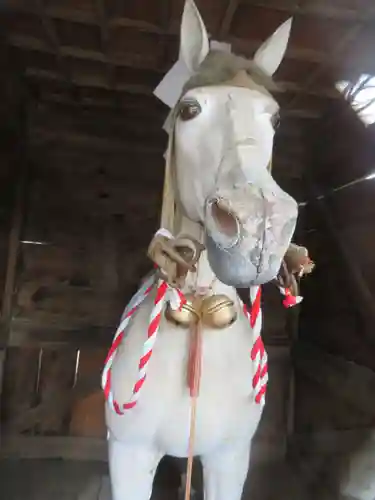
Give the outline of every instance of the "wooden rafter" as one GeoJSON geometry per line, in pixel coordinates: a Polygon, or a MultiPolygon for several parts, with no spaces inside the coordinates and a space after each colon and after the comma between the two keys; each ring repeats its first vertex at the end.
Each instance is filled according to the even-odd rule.
{"type": "MultiPolygon", "coordinates": [[[[26,165],[22,165],[18,182],[18,187],[15,199],[15,204],[14,211],[9,239],[8,252],[8,257],[5,286],[1,313],[1,320],[3,327],[9,322],[11,314],[12,305],[15,282],[16,267],[17,263],[20,237],[24,213],[23,209],[26,190],[27,169],[26,165]]],[[[4,331],[2,333],[4,336],[4,331]]]]}
{"type": "Polygon", "coordinates": [[[70,78],[69,70],[64,62],[61,52],[59,40],[52,19],[46,15],[42,0],[34,0],[34,7],[33,11],[40,19],[44,29],[46,37],[52,50],[56,57],[57,62],[62,74],[69,82],[70,78]]]}
{"type": "MultiPolygon", "coordinates": [[[[324,4],[321,2],[317,5],[313,2],[302,2],[301,5],[295,5],[277,0],[270,1],[260,0],[252,0],[248,3],[251,7],[255,7],[283,12],[287,15],[292,15],[296,14],[304,16],[309,16],[313,15],[323,19],[329,19],[341,21],[363,21],[369,23],[371,22],[365,9],[358,8],[358,9],[342,6],[335,6],[328,3],[324,4]]],[[[44,7],[46,13],[49,17],[91,25],[97,24],[97,17],[91,12],[62,6],[50,5],[44,7]]],[[[172,31],[140,21],[136,21],[119,15],[114,17],[110,21],[112,25],[131,25],[135,27],[148,27],[156,33],[163,33],[172,31]]],[[[24,2],[20,5],[11,8],[17,11],[27,13],[32,10],[28,2],[24,2]]]]}
{"type": "MultiPolygon", "coordinates": [[[[310,74],[306,80],[304,86],[305,90],[311,88],[326,68],[344,52],[348,47],[358,36],[369,21],[374,21],[375,13],[375,9],[373,6],[363,10],[363,16],[356,20],[355,24],[348,30],[346,34],[334,48],[326,54],[324,58],[320,62],[319,67],[310,74]]],[[[288,107],[293,107],[298,101],[300,97],[296,94],[288,104],[288,107]]]]}
{"type": "Polygon", "coordinates": [[[293,15],[310,16],[312,15],[339,21],[360,21],[369,22],[369,19],[365,9],[358,9],[346,7],[340,7],[329,5],[329,3],[324,4],[320,1],[317,6],[314,2],[304,2],[303,0],[295,3],[295,5],[281,2],[278,0],[269,1],[259,0],[251,0],[250,7],[255,7],[284,12],[288,15],[293,15]]]}
{"type": "Polygon", "coordinates": [[[101,38],[101,43],[102,53],[104,53],[107,70],[108,84],[110,88],[113,88],[115,83],[114,66],[109,56],[109,50],[110,36],[108,24],[108,19],[104,2],[103,0],[95,0],[95,4],[100,28],[101,38]]]}
{"type": "MultiPolygon", "coordinates": [[[[61,46],[59,50],[61,56],[93,61],[124,67],[147,69],[151,69],[156,72],[165,73],[166,67],[155,65],[150,65],[150,59],[144,58],[138,54],[123,54],[119,57],[109,56],[104,53],[79,47],[61,46]]],[[[52,49],[44,44],[39,38],[29,36],[17,35],[9,35],[8,42],[10,46],[27,51],[32,50],[43,53],[55,53],[52,49]]]]}
{"type": "Polygon", "coordinates": [[[148,153],[163,154],[165,148],[162,143],[160,146],[149,146],[142,143],[131,143],[118,139],[98,137],[81,132],[72,133],[68,131],[52,131],[48,128],[36,127],[30,131],[30,144],[38,144],[56,141],[60,143],[65,143],[91,147],[95,145],[96,148],[108,149],[114,151],[120,151],[124,152],[129,151],[138,151],[148,153]]]}
{"type": "Polygon", "coordinates": [[[227,8],[226,8],[224,16],[220,27],[219,34],[221,38],[225,38],[228,34],[230,31],[230,29],[232,22],[234,16],[240,3],[240,0],[228,0],[227,8]]]}
{"type": "MultiPolygon", "coordinates": [[[[294,83],[286,81],[282,81],[277,83],[279,87],[277,93],[284,93],[291,92],[298,95],[308,95],[331,99],[341,99],[339,92],[334,89],[319,90],[294,83]]],[[[84,75],[81,77],[78,75],[70,78],[71,83],[82,86],[104,88],[110,90],[113,88],[110,84],[99,77],[88,77],[84,75]]],[[[49,79],[59,81],[66,80],[61,75],[54,70],[44,69],[29,66],[25,70],[26,76],[38,77],[42,79],[49,79]]],[[[116,84],[116,90],[125,91],[131,93],[135,93],[152,95],[153,85],[148,86],[144,84],[116,84]]],[[[69,48],[60,50],[63,54],[78,57],[83,54],[81,50],[78,51],[69,48]]],[[[108,62],[107,58],[101,58],[95,54],[95,60],[100,60],[100,62],[108,62]]],[[[93,55],[90,53],[90,57],[93,55]]]]}

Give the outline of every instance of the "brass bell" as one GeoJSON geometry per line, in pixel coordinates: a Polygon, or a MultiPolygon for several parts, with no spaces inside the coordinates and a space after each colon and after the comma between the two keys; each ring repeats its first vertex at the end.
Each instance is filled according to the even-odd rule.
{"type": "Polygon", "coordinates": [[[203,323],[209,327],[218,329],[227,327],[234,323],[237,317],[237,314],[234,302],[225,295],[219,294],[210,296],[204,299],[201,308],[201,318],[203,323]]]}
{"type": "Polygon", "coordinates": [[[192,295],[189,294],[185,295],[186,301],[180,310],[173,310],[168,302],[165,312],[165,316],[167,320],[182,327],[188,327],[193,324],[199,321],[199,307],[193,307],[198,304],[196,304],[196,298],[192,295]]]}

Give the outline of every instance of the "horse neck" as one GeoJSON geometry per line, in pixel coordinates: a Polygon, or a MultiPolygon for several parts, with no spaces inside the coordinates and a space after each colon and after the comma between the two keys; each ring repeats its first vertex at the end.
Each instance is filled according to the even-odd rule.
{"type": "MultiPolygon", "coordinates": [[[[236,297],[237,293],[235,288],[224,284],[217,278],[209,263],[206,250],[204,250],[201,255],[197,264],[197,271],[193,273],[188,273],[185,285],[182,291],[185,292],[191,291],[191,289],[204,293],[206,289],[212,285],[212,292],[215,294],[224,294],[231,298],[236,297]]],[[[181,215],[176,233],[188,235],[203,243],[204,243],[203,229],[200,224],[192,221],[181,215]]]]}

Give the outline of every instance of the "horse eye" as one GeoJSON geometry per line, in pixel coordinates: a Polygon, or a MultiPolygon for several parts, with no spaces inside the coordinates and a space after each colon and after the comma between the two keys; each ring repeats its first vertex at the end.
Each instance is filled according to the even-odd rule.
{"type": "Polygon", "coordinates": [[[179,114],[180,118],[184,121],[187,121],[192,119],[199,115],[201,112],[201,107],[198,101],[194,100],[186,100],[188,101],[183,101],[180,103],[179,110],[179,114]]]}
{"type": "Polygon", "coordinates": [[[279,127],[280,123],[280,117],[279,113],[275,113],[271,118],[271,122],[274,129],[277,129],[279,127]]]}

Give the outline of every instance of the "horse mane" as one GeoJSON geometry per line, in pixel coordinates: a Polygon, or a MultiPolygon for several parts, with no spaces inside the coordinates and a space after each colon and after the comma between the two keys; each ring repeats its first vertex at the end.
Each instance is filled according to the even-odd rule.
{"type": "Polygon", "coordinates": [[[217,50],[211,50],[200,66],[199,71],[186,82],[183,88],[183,94],[194,88],[222,84],[234,78],[240,70],[245,70],[254,83],[254,87],[261,87],[270,93],[279,89],[273,79],[257,66],[254,61],[249,60],[244,57],[229,53],[217,50]]]}

